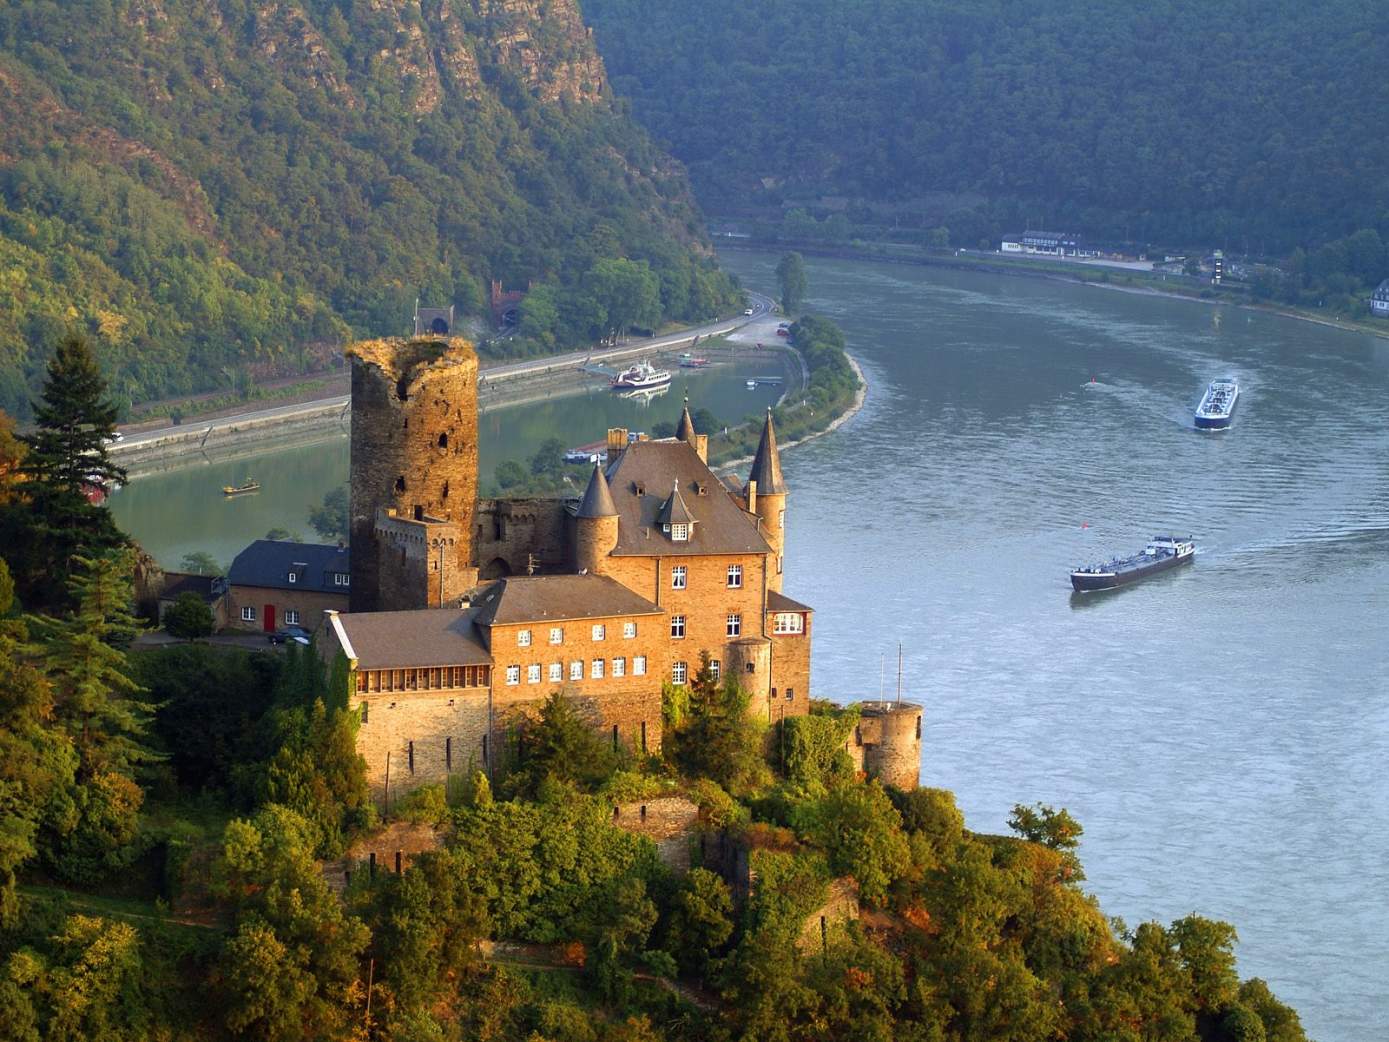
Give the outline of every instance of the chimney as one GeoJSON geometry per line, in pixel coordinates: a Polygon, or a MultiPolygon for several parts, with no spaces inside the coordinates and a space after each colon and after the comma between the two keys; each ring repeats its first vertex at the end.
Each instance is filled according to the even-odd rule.
{"type": "Polygon", "coordinates": [[[700,459],[707,464],[708,460],[708,435],[702,434],[696,434],[695,439],[695,449],[700,459]]]}
{"type": "Polygon", "coordinates": [[[746,489],[747,509],[748,513],[756,513],[757,485],[756,479],[750,479],[747,483],[746,489]]]}
{"type": "Polygon", "coordinates": [[[624,428],[609,428],[607,432],[607,460],[609,465],[615,462],[617,457],[628,444],[628,430],[624,428]]]}

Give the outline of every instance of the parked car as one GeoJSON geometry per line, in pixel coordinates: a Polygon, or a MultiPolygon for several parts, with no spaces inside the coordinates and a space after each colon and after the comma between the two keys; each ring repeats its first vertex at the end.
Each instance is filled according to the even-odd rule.
{"type": "Polygon", "coordinates": [[[777,336],[785,337],[790,338],[790,333],[789,329],[785,328],[779,328],[775,331],[777,336]]]}
{"type": "Polygon", "coordinates": [[[751,316],[754,314],[754,310],[751,308],[745,308],[743,312],[744,316],[751,316]]]}
{"type": "Polygon", "coordinates": [[[279,628],[269,635],[270,644],[282,644],[290,641],[307,646],[310,642],[310,635],[308,631],[297,625],[290,625],[279,628]]]}

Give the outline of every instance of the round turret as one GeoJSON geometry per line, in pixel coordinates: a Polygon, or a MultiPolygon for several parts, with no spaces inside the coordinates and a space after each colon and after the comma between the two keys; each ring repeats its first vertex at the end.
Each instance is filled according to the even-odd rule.
{"type": "Polygon", "coordinates": [[[603,574],[610,554],[616,547],[619,535],[619,517],[605,476],[600,465],[595,464],[589,483],[575,515],[575,566],[581,572],[603,574]]]}
{"type": "Polygon", "coordinates": [[[769,589],[781,593],[783,582],[783,562],[784,556],[787,489],[782,474],[772,415],[769,407],[746,487],[747,508],[759,518],[761,533],[771,547],[773,553],[768,565],[767,585],[769,589]]]}
{"type": "Polygon", "coordinates": [[[478,362],[472,345],[463,338],[424,337],[363,341],[347,347],[352,367],[349,519],[352,549],[351,610],[366,611],[382,606],[426,605],[444,590],[456,591],[470,587],[473,522],[477,498],[478,450],[477,391],[478,362]],[[414,567],[396,574],[396,554],[379,554],[376,535],[379,520],[390,512],[393,526],[446,523],[456,529],[456,537],[426,566],[435,573],[436,595],[403,587],[421,585],[414,567]]]}
{"type": "Polygon", "coordinates": [[[913,789],[919,785],[920,772],[922,707],[916,703],[882,700],[859,702],[860,720],[850,740],[849,752],[856,763],[865,773],[899,789],[913,789]]]}

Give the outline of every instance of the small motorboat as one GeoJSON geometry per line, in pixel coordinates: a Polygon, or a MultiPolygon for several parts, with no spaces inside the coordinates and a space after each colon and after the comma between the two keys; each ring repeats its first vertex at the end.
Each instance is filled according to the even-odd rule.
{"type": "Polygon", "coordinates": [[[229,497],[258,492],[261,487],[260,483],[249,478],[239,485],[233,485],[223,486],[222,491],[224,495],[229,497]]]}

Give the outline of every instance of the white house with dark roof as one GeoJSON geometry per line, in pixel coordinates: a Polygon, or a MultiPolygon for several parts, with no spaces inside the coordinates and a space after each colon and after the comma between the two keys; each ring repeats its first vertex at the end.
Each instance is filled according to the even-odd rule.
{"type": "Polygon", "coordinates": [[[1375,289],[1370,299],[1370,307],[1372,315],[1376,317],[1389,317],[1389,279],[1385,279],[1375,289]]]}

